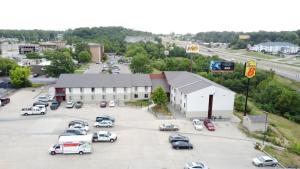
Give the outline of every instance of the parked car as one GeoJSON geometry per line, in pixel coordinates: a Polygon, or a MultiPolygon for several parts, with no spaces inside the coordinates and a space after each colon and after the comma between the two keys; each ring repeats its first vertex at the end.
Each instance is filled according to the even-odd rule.
{"type": "Polygon", "coordinates": [[[100,103],[100,107],[103,108],[105,108],[107,106],[107,102],[105,101],[101,101],[100,103]]]}
{"type": "Polygon", "coordinates": [[[161,125],[160,124],[159,129],[161,131],[178,131],[179,129],[177,126],[170,123],[165,123],[161,125]]]}
{"type": "Polygon", "coordinates": [[[189,162],[188,164],[187,162],[184,168],[185,169],[208,169],[208,168],[204,163],[200,162],[189,162]]]}
{"type": "Polygon", "coordinates": [[[204,122],[205,127],[210,131],[215,131],[215,127],[211,120],[209,119],[205,119],[204,122]]]}
{"type": "Polygon", "coordinates": [[[96,122],[94,124],[95,127],[113,127],[114,125],[112,121],[108,120],[104,120],[96,122]]]}
{"type": "Polygon", "coordinates": [[[50,108],[51,110],[55,110],[60,106],[60,102],[59,102],[55,100],[53,101],[52,102],[50,108]]]}
{"type": "Polygon", "coordinates": [[[112,100],[110,101],[108,106],[111,107],[115,107],[115,102],[112,100]]]}
{"type": "Polygon", "coordinates": [[[37,107],[41,109],[41,111],[46,113],[47,111],[47,107],[44,105],[37,105],[33,107],[37,107]]]}
{"type": "Polygon", "coordinates": [[[175,141],[177,142],[172,142],[172,147],[175,149],[193,149],[193,145],[191,143],[183,141],[175,141]]]}
{"type": "Polygon", "coordinates": [[[196,130],[202,130],[203,128],[202,122],[198,119],[193,119],[193,122],[192,122],[195,129],[196,130]]]}
{"type": "Polygon", "coordinates": [[[43,102],[47,102],[52,101],[53,98],[50,96],[39,96],[38,99],[38,101],[43,102]]]}
{"type": "Polygon", "coordinates": [[[252,160],[252,163],[256,166],[260,167],[267,166],[271,166],[275,167],[278,163],[279,162],[275,159],[271,157],[267,156],[259,156],[261,157],[257,157],[252,160]]]}
{"type": "Polygon", "coordinates": [[[26,108],[22,108],[21,111],[21,115],[27,116],[30,115],[44,115],[46,112],[38,107],[33,106],[35,107],[26,108]]]}
{"type": "Polygon", "coordinates": [[[69,101],[67,102],[65,107],[68,108],[73,108],[75,104],[73,101],[69,101]]]}
{"type": "Polygon", "coordinates": [[[40,76],[38,73],[34,73],[33,76],[34,78],[40,76]]]}
{"type": "Polygon", "coordinates": [[[83,102],[81,101],[77,101],[75,104],[75,108],[79,109],[80,108],[83,106],[83,102]]]}
{"type": "Polygon", "coordinates": [[[68,125],[68,127],[69,127],[76,124],[80,124],[85,126],[89,126],[87,122],[80,120],[72,120],[74,121],[70,121],[68,125]]]}
{"type": "Polygon", "coordinates": [[[65,131],[65,132],[61,134],[61,136],[74,135],[85,135],[88,133],[82,129],[68,129],[66,130],[65,131]]]}
{"type": "Polygon", "coordinates": [[[83,130],[87,132],[89,131],[89,126],[85,126],[87,125],[76,123],[78,124],[75,124],[68,127],[71,129],[79,129],[83,130]]]}
{"type": "Polygon", "coordinates": [[[184,136],[180,134],[173,134],[169,136],[169,142],[171,143],[179,141],[189,142],[189,138],[184,136]]]}
{"type": "Polygon", "coordinates": [[[50,105],[46,102],[42,102],[41,101],[33,103],[33,106],[40,105],[45,105],[45,107],[48,107],[50,105]]]}
{"type": "Polygon", "coordinates": [[[82,155],[87,153],[91,153],[92,151],[92,147],[90,143],[89,142],[81,141],[80,143],[76,142],[69,142],[65,143],[57,144],[54,145],[49,148],[49,151],[51,155],[62,154],[78,154],[82,155]]]}
{"type": "Polygon", "coordinates": [[[9,103],[10,103],[10,98],[0,98],[0,106],[3,106],[9,103]]]}
{"type": "Polygon", "coordinates": [[[107,115],[103,115],[96,117],[96,121],[99,122],[104,120],[108,120],[113,122],[114,123],[115,122],[115,118],[112,117],[107,115]]]}
{"type": "Polygon", "coordinates": [[[115,142],[117,139],[117,135],[108,131],[99,131],[93,134],[93,142],[115,142]]]}

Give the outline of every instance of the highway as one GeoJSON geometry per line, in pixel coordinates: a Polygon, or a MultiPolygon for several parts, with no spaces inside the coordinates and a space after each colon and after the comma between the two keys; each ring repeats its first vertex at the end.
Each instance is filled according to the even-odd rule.
{"type": "MultiPolygon", "coordinates": [[[[260,69],[267,70],[272,70],[277,74],[282,76],[296,81],[300,81],[300,67],[293,66],[278,62],[274,61],[270,61],[265,59],[253,57],[241,54],[238,54],[227,52],[221,49],[215,48],[208,48],[204,46],[200,46],[200,54],[207,56],[217,55],[222,59],[244,64],[246,61],[255,59],[257,63],[257,67],[260,69]]],[[[174,39],[163,37],[162,38],[162,42],[165,43],[171,43],[169,44],[175,43],[177,46],[185,48],[186,44],[187,45],[192,43],[188,41],[181,41],[174,39]]]]}

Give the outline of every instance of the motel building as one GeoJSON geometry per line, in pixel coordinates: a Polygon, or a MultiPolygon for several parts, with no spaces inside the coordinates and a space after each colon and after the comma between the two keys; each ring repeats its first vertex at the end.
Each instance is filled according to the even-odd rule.
{"type": "Polygon", "coordinates": [[[158,87],[162,87],[168,95],[170,104],[173,108],[187,118],[215,118],[230,119],[233,115],[235,93],[228,89],[201,76],[189,72],[181,71],[165,71],[159,74],[62,74],[55,85],[55,96],[58,101],[67,101],[71,100],[76,101],[82,101],[86,103],[98,103],[101,101],[108,101],[113,100],[119,103],[131,100],[142,100],[151,98],[151,93],[158,87]]]}

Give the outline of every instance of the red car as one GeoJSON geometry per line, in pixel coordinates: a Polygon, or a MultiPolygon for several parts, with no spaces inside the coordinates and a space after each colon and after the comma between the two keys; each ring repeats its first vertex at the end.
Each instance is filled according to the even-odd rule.
{"type": "Polygon", "coordinates": [[[211,120],[209,119],[205,119],[204,122],[205,127],[210,131],[215,131],[215,127],[211,120]]]}
{"type": "Polygon", "coordinates": [[[1,105],[0,106],[3,106],[9,103],[10,102],[10,98],[0,98],[0,103],[1,105]]]}

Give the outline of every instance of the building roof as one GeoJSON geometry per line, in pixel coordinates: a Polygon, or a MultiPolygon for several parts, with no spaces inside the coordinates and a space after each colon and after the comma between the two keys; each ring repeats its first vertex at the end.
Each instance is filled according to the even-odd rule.
{"type": "Polygon", "coordinates": [[[258,123],[265,123],[266,121],[266,115],[247,115],[247,116],[251,122],[258,123]]]}
{"type": "Polygon", "coordinates": [[[154,91],[156,88],[161,87],[165,90],[165,92],[169,93],[170,92],[167,84],[165,80],[166,79],[151,79],[152,85],[152,90],[154,91]]]}
{"type": "Polygon", "coordinates": [[[264,46],[269,46],[267,47],[273,46],[288,47],[298,47],[298,46],[291,43],[285,42],[266,42],[258,44],[258,45],[264,46]]]}
{"type": "Polygon", "coordinates": [[[207,79],[199,75],[184,71],[165,71],[164,73],[167,81],[168,83],[169,84],[174,87],[179,89],[182,93],[188,94],[193,92],[199,90],[206,88],[210,86],[214,86],[230,91],[234,93],[234,92],[227,88],[214,82],[207,79]]]}
{"type": "Polygon", "coordinates": [[[55,86],[56,87],[63,87],[61,88],[70,87],[87,88],[96,87],[124,87],[145,86],[152,86],[152,84],[149,75],[143,74],[61,74],[55,86]]]}

